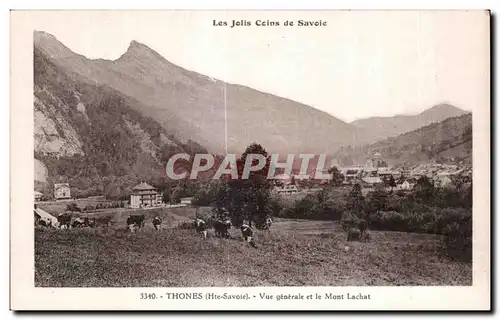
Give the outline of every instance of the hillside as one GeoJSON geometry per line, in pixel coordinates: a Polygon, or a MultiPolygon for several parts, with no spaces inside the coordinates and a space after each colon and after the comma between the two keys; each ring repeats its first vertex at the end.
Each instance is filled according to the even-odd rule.
{"type": "Polygon", "coordinates": [[[374,153],[379,152],[389,165],[394,165],[406,163],[413,164],[424,163],[434,159],[439,162],[456,161],[462,160],[471,165],[472,157],[472,114],[468,113],[457,117],[450,118],[398,136],[394,138],[388,138],[370,145],[359,147],[343,147],[335,155],[341,165],[362,164],[371,159],[374,153]]]}
{"type": "Polygon", "coordinates": [[[77,75],[68,73],[50,60],[45,53],[34,47],[34,136],[35,172],[36,188],[49,195],[53,183],[60,181],[70,182],[74,196],[80,196],[104,193],[109,196],[118,196],[124,192],[123,188],[132,188],[139,179],[155,180],[163,175],[165,159],[174,152],[182,152],[193,153],[197,151],[206,152],[204,148],[192,141],[183,141],[165,129],[154,120],[139,113],[141,103],[120,93],[106,85],[90,84],[77,75]]]}
{"type": "Polygon", "coordinates": [[[435,106],[416,115],[399,115],[392,117],[375,117],[357,120],[351,123],[352,124],[370,133],[373,140],[373,142],[390,137],[395,137],[401,134],[406,133],[431,124],[445,120],[445,119],[462,115],[467,112],[448,104],[441,104],[435,106]]]}
{"type": "Polygon", "coordinates": [[[197,141],[211,151],[218,153],[224,151],[224,87],[226,91],[228,130],[228,150],[239,154],[252,142],[258,142],[271,152],[288,153],[334,153],[341,145],[356,143],[368,135],[355,126],[346,123],[326,113],[290,100],[254,90],[244,86],[226,83],[182,68],[171,63],[156,52],[144,45],[132,40],[127,51],[119,58],[113,61],[100,59],[92,60],[71,51],[51,35],[43,32],[35,32],[34,39],[35,47],[46,54],[56,64],[68,72],[77,74],[88,83],[105,85],[138,101],[130,107],[146,116],[156,119],[164,128],[181,139],[197,141]]]}

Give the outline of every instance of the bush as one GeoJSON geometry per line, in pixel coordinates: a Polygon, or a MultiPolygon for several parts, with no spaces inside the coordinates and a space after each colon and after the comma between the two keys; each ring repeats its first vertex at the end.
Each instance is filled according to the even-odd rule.
{"type": "Polygon", "coordinates": [[[68,203],[66,207],[66,211],[75,212],[81,212],[82,210],[78,207],[76,203],[68,203]]]}
{"type": "Polygon", "coordinates": [[[354,212],[350,211],[345,211],[342,215],[341,222],[341,226],[344,231],[348,231],[349,229],[353,227],[358,226],[361,221],[360,217],[357,216],[354,212]]]}
{"type": "Polygon", "coordinates": [[[471,218],[468,222],[460,224],[456,222],[453,222],[445,226],[442,233],[446,235],[446,250],[449,256],[456,259],[470,262],[472,259],[472,222],[471,218]]]}

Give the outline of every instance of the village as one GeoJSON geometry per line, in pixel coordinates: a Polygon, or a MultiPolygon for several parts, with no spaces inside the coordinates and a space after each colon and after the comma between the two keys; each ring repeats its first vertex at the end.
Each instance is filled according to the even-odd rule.
{"type": "MultiPolygon", "coordinates": [[[[336,167],[341,175],[341,181],[340,186],[347,186],[356,184],[360,184],[364,194],[372,190],[377,186],[384,186],[392,191],[411,191],[420,177],[426,177],[437,187],[443,188],[454,185],[458,181],[467,183],[472,181],[472,166],[468,166],[461,163],[457,164],[442,164],[434,162],[430,162],[425,164],[388,166],[380,153],[375,153],[372,158],[363,165],[358,165],[346,167],[338,167],[332,164],[331,168],[336,167]]],[[[277,194],[294,194],[303,191],[316,191],[320,185],[330,184],[333,179],[333,173],[330,173],[330,178],[314,182],[317,186],[307,187],[311,185],[304,183],[305,179],[300,179],[298,174],[293,173],[289,174],[282,173],[275,178],[277,182],[273,191],[277,194]]],[[[314,172],[313,172],[308,175],[313,182],[314,172]]]]}
{"type": "MultiPolygon", "coordinates": [[[[382,186],[393,191],[411,191],[420,177],[426,177],[437,187],[443,188],[454,185],[458,181],[468,183],[472,181],[472,167],[461,164],[443,164],[432,162],[424,164],[410,165],[388,166],[380,153],[375,153],[372,158],[363,165],[344,167],[331,166],[330,168],[335,168],[341,179],[340,183],[336,182],[335,186],[347,186],[358,184],[362,187],[363,194],[366,194],[378,186],[382,186]]],[[[325,185],[332,184],[333,173],[329,173],[330,177],[322,180],[313,179],[317,172],[308,173],[307,179],[295,172],[277,174],[273,180],[273,193],[279,195],[286,195],[302,193],[310,193],[318,190],[325,185]]],[[[166,206],[173,207],[191,205],[192,197],[181,198],[179,203],[164,203],[162,192],[147,182],[142,181],[133,188],[126,205],[127,208],[136,209],[166,206]]],[[[55,183],[53,197],[54,201],[62,201],[75,200],[71,195],[71,186],[67,183],[55,183]]],[[[35,202],[50,198],[35,189],[34,196],[35,202]]]]}

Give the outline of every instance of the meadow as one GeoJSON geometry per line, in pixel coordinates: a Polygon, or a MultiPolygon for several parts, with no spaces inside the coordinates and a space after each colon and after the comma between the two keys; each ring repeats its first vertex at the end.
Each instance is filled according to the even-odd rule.
{"type": "Polygon", "coordinates": [[[370,231],[373,239],[369,242],[347,242],[345,233],[337,221],[313,221],[293,219],[277,219],[269,231],[256,231],[256,249],[241,240],[241,233],[235,228],[231,229],[231,239],[215,238],[211,229],[207,240],[196,235],[193,230],[176,228],[179,223],[193,220],[195,208],[161,208],[142,211],[150,217],[154,214],[163,214],[165,228],[155,232],[148,218],[144,230],[134,233],[127,232],[124,223],[125,216],[117,212],[113,217],[114,224],[111,228],[58,230],[36,227],[35,232],[35,284],[39,287],[161,287],[286,286],[386,286],[472,285],[472,263],[451,260],[443,251],[444,237],[440,235],[384,231],[370,231]]]}

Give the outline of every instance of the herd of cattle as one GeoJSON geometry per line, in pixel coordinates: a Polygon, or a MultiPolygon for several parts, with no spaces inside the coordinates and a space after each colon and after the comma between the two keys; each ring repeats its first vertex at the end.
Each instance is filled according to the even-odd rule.
{"type": "MultiPolygon", "coordinates": [[[[54,225],[50,219],[41,218],[35,215],[35,225],[53,227],[57,227],[61,229],[80,228],[87,227],[93,228],[101,226],[109,227],[113,222],[111,216],[91,217],[75,217],[68,213],[61,213],[57,218],[57,226],[54,225]]],[[[223,238],[230,238],[230,230],[233,226],[230,219],[223,220],[218,218],[209,222],[197,217],[194,222],[189,227],[193,229],[203,238],[207,238],[209,230],[213,228],[216,237],[223,238]]],[[[350,226],[347,231],[347,241],[362,241],[366,242],[370,241],[371,236],[367,229],[368,223],[363,220],[355,226],[350,226]]],[[[146,215],[129,215],[126,220],[126,227],[133,233],[143,228],[146,222],[146,215]]],[[[241,232],[243,239],[255,247],[257,246],[254,240],[254,232],[249,223],[243,223],[239,228],[241,232]]],[[[163,222],[159,216],[155,216],[151,221],[155,230],[160,230],[163,222]]],[[[269,230],[273,221],[269,216],[265,221],[263,229],[269,230]]]]}
{"type": "MultiPolygon", "coordinates": [[[[60,229],[81,228],[88,227],[93,228],[101,226],[109,227],[112,223],[112,216],[90,217],[75,217],[68,213],[63,213],[56,217],[57,221],[57,227],[60,229]]],[[[230,238],[229,231],[233,225],[229,219],[223,220],[218,219],[211,221],[210,225],[204,220],[200,218],[196,218],[192,226],[195,231],[204,238],[207,238],[209,229],[213,228],[216,237],[223,238],[230,238]]],[[[146,215],[129,215],[126,220],[127,229],[133,233],[143,228],[146,222],[146,215]]],[[[248,223],[243,223],[239,228],[245,241],[256,247],[253,235],[253,231],[248,223]]],[[[35,225],[51,227],[56,227],[50,219],[40,218],[35,215],[35,225]]],[[[160,230],[163,222],[159,216],[155,216],[151,221],[155,230],[160,230]]],[[[270,217],[265,220],[264,229],[269,230],[273,221],[270,217]]]]}

